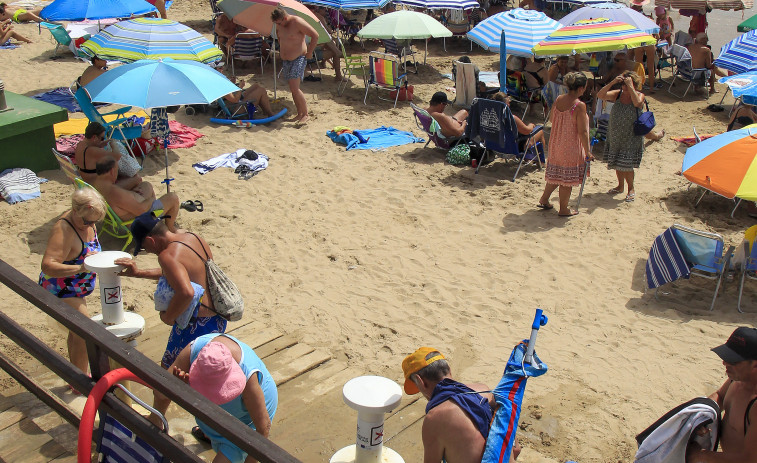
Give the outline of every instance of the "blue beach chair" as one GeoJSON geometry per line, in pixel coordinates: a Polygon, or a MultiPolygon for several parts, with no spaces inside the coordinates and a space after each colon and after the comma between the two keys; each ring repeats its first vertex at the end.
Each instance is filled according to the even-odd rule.
{"type": "Polygon", "coordinates": [[[746,278],[753,280],[757,280],[757,226],[752,226],[746,231],[744,244],[746,260],[739,266],[740,275],[738,303],[737,306],[739,312],[744,312],[741,308],[741,303],[744,285],[746,278]]]}
{"type": "MultiPolygon", "coordinates": [[[[104,113],[98,112],[85,88],[81,87],[75,92],[74,96],[82,111],[90,122],[99,122],[106,130],[106,139],[112,138],[118,140],[123,141],[132,156],[135,156],[130,146],[129,140],[133,140],[140,138],[143,130],[142,126],[128,126],[124,125],[129,119],[122,116],[133,108],[130,106],[124,107],[110,112],[104,113]],[[109,116],[114,114],[118,117],[110,123],[105,121],[104,116],[109,116]]],[[[144,159],[144,153],[139,153],[141,154],[144,159]]]]}

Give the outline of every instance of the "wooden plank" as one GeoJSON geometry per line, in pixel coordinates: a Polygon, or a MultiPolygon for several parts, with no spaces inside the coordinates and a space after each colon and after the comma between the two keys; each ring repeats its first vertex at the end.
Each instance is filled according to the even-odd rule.
{"type": "Polygon", "coordinates": [[[227,326],[227,333],[230,334],[239,339],[241,339],[237,333],[253,333],[257,331],[260,331],[266,328],[265,324],[257,320],[249,320],[247,321],[234,322],[230,322],[227,326]]]}
{"type": "Polygon", "coordinates": [[[292,347],[298,343],[297,339],[288,335],[284,335],[255,348],[255,352],[261,359],[265,359],[270,356],[282,350],[292,347]]]}
{"type": "Polygon", "coordinates": [[[70,454],[76,455],[77,451],[78,428],[74,427],[65,421],[57,426],[46,430],[47,434],[49,435],[70,454]]]}
{"type": "Polygon", "coordinates": [[[69,454],[60,444],[53,440],[50,440],[39,447],[35,449],[30,449],[14,458],[14,463],[46,463],[53,459],[63,455],[67,455],[69,454]]]}
{"type": "Polygon", "coordinates": [[[7,461],[17,462],[26,454],[40,448],[48,442],[52,441],[51,437],[42,431],[28,418],[25,418],[20,421],[16,422],[0,431],[0,456],[7,461]]]}
{"type": "Polygon", "coordinates": [[[77,456],[73,454],[66,453],[50,461],[50,463],[77,463],[77,456]]]}
{"type": "Polygon", "coordinates": [[[305,373],[294,380],[282,385],[279,389],[279,410],[288,415],[293,414],[289,411],[300,410],[306,410],[314,401],[331,393],[336,390],[340,398],[343,385],[351,379],[360,375],[356,370],[349,368],[342,362],[331,360],[320,366],[305,373]]]}
{"type": "Polygon", "coordinates": [[[257,352],[258,347],[263,345],[282,336],[284,334],[276,328],[269,328],[257,323],[255,324],[249,324],[245,326],[228,333],[253,348],[257,352]]]}
{"type": "Polygon", "coordinates": [[[323,350],[314,350],[308,347],[306,348],[312,351],[302,354],[307,349],[296,349],[304,344],[297,344],[297,345],[285,350],[270,357],[273,361],[271,363],[274,367],[273,371],[270,370],[277,385],[281,385],[326,362],[331,359],[331,355],[327,352],[323,350]]]}
{"type": "Polygon", "coordinates": [[[5,430],[5,429],[17,424],[25,418],[23,411],[16,407],[12,407],[0,413],[0,430],[5,430]]]}

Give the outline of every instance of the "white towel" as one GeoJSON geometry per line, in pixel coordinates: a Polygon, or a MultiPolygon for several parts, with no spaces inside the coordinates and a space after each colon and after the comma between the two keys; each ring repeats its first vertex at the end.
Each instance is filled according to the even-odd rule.
{"type": "Polygon", "coordinates": [[[5,169],[0,175],[0,194],[8,203],[13,204],[35,198],[40,197],[40,191],[39,184],[47,182],[47,179],[37,177],[31,170],[24,168],[5,169]]]}
{"type": "Polygon", "coordinates": [[[235,169],[241,164],[247,165],[252,172],[266,169],[268,165],[268,158],[266,155],[260,154],[258,159],[253,161],[242,159],[243,162],[237,162],[237,159],[243,155],[248,150],[244,147],[233,152],[223,154],[199,163],[193,164],[193,166],[201,175],[221,167],[227,167],[235,169]]]}

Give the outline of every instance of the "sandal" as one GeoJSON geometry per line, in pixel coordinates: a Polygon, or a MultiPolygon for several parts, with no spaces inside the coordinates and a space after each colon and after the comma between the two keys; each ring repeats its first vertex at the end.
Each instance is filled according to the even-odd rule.
{"type": "Polygon", "coordinates": [[[209,438],[207,436],[199,427],[200,426],[194,426],[191,430],[191,435],[197,440],[202,442],[209,443],[211,442],[209,438]]]}
{"type": "Polygon", "coordinates": [[[635,199],[635,193],[629,193],[625,198],[625,202],[633,202],[635,199]]]}
{"type": "Polygon", "coordinates": [[[196,211],[201,212],[205,211],[204,210],[204,206],[202,202],[198,200],[194,200],[193,203],[196,209],[196,211]]]}
{"type": "Polygon", "coordinates": [[[607,191],[608,194],[618,194],[623,192],[623,189],[621,188],[615,187],[607,191]]]}
{"type": "Polygon", "coordinates": [[[539,208],[543,210],[549,210],[554,208],[554,206],[550,203],[545,204],[539,203],[537,204],[537,208],[539,208]]]}
{"type": "Polygon", "coordinates": [[[188,200],[180,204],[180,208],[192,212],[197,210],[197,206],[195,204],[192,200],[188,200]]]}

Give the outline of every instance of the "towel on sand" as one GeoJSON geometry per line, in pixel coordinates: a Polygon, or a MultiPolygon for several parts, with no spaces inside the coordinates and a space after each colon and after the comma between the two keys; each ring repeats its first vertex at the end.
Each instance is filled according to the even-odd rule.
{"type": "Polygon", "coordinates": [[[5,170],[0,173],[0,194],[7,202],[11,204],[39,197],[40,193],[39,183],[47,182],[47,179],[37,177],[33,171],[25,168],[14,168],[5,170]]]}
{"type": "MultiPolygon", "coordinates": [[[[170,133],[168,139],[169,141],[168,148],[172,149],[193,147],[196,143],[196,140],[204,136],[197,130],[175,121],[169,121],[170,133]]],[[[76,129],[71,125],[61,131],[66,135],[58,135],[56,126],[56,134],[58,137],[56,140],[56,150],[63,154],[68,154],[73,155],[76,146],[84,137],[81,133],[77,134],[67,134],[68,131],[76,129]]],[[[73,121],[79,121],[83,119],[76,119],[73,121]]],[[[84,131],[85,123],[82,132],[84,131]]]]}
{"type": "MultiPolygon", "coordinates": [[[[32,98],[52,104],[62,107],[72,113],[79,112],[82,110],[81,109],[73,96],[67,87],[60,87],[50,91],[33,95],[32,98]]],[[[108,104],[98,103],[94,103],[95,108],[96,107],[106,106],[108,104]]]]}
{"type": "Polygon", "coordinates": [[[4,44],[0,44],[0,49],[14,49],[19,47],[19,45],[14,44],[10,41],[12,40],[7,40],[4,44]]]}
{"type": "Polygon", "coordinates": [[[241,164],[245,165],[252,172],[257,172],[266,169],[268,165],[269,158],[263,154],[259,154],[257,159],[253,161],[246,159],[237,160],[247,151],[244,147],[233,152],[220,155],[205,161],[193,164],[193,166],[201,175],[222,167],[226,167],[235,169],[241,164]]]}
{"type": "Polygon", "coordinates": [[[360,139],[357,135],[350,133],[346,133],[338,134],[332,131],[327,132],[327,136],[337,143],[346,145],[346,150],[357,149],[361,149],[380,150],[388,147],[414,143],[421,143],[426,141],[416,136],[411,132],[401,131],[395,128],[383,126],[375,129],[363,130],[357,130],[362,138],[367,141],[361,144],[360,139]]]}

